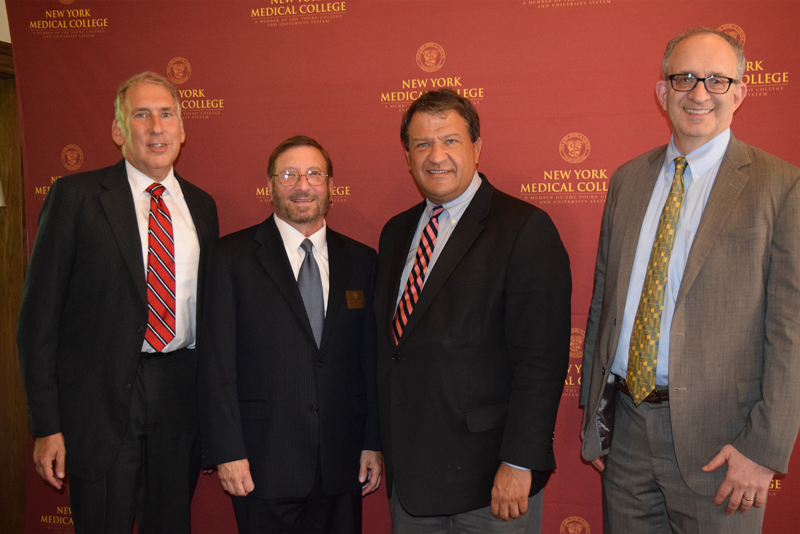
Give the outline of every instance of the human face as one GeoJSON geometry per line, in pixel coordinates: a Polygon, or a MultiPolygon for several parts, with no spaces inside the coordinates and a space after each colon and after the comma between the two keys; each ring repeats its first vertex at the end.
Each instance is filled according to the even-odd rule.
{"type": "Polygon", "coordinates": [[[478,164],[482,143],[480,137],[473,143],[470,138],[466,122],[456,111],[451,110],[441,114],[414,113],[409,124],[409,148],[406,155],[409,168],[419,189],[430,201],[440,205],[458,198],[468,187],[472,180],[478,164]]]}
{"type": "Polygon", "coordinates": [[[273,205],[275,214],[306,236],[310,236],[321,228],[331,203],[332,178],[328,178],[327,183],[317,186],[309,184],[305,174],[311,170],[321,171],[327,173],[327,165],[324,157],[318,149],[308,146],[301,146],[284,151],[275,161],[275,169],[277,174],[287,171],[297,172],[301,175],[297,183],[291,186],[282,185],[277,178],[271,177],[269,181],[270,199],[273,205]]]}
{"type": "Polygon", "coordinates": [[[156,181],[160,182],[166,177],[179,153],[181,146],[185,139],[183,124],[176,108],[176,102],[168,90],[156,84],[143,82],[127,90],[123,111],[125,124],[118,124],[116,120],[112,123],[112,137],[117,144],[122,146],[123,154],[127,161],[144,174],[156,181]]]}
{"type": "MultiPolygon", "coordinates": [[[[745,84],[733,84],[725,94],[712,94],[707,92],[703,83],[699,83],[691,92],[679,92],[672,89],[669,80],[660,80],[656,86],[656,94],[664,110],[668,112],[672,126],[675,144],[681,154],[686,155],[701,147],[728,128],[732,121],[734,111],[740,106],[746,94],[745,84]]],[[[699,34],[683,40],[675,46],[669,60],[669,74],[691,74],[697,77],[706,77],[714,75],[736,79],[737,59],[734,50],[725,40],[715,34],[699,34]]]]}

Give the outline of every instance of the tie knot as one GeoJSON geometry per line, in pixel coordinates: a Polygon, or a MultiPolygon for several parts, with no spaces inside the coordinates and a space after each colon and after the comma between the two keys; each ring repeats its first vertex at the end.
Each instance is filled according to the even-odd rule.
{"type": "Polygon", "coordinates": [[[675,165],[675,174],[682,177],[684,173],[687,164],[686,157],[680,156],[674,159],[675,165]]]}
{"type": "Polygon", "coordinates": [[[313,244],[309,239],[305,239],[301,244],[301,246],[300,246],[304,251],[307,254],[311,253],[313,248],[313,244]]]}
{"type": "Polygon", "coordinates": [[[438,218],[444,210],[443,206],[439,205],[438,206],[434,206],[434,208],[432,212],[431,213],[431,219],[438,219],[438,218]]]}
{"type": "Polygon", "coordinates": [[[156,182],[147,187],[146,191],[152,196],[158,198],[162,196],[166,188],[161,184],[156,182]]]}

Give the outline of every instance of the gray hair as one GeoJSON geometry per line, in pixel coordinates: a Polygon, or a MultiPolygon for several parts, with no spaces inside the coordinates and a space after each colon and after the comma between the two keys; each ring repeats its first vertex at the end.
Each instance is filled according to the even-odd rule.
{"type": "Polygon", "coordinates": [[[699,27],[686,30],[675,36],[668,44],[663,57],[662,64],[662,79],[667,80],[669,74],[669,61],[675,46],[682,41],[690,37],[703,34],[712,34],[720,37],[730,44],[737,58],[737,63],[736,82],[740,83],[745,73],[746,65],[745,54],[742,46],[737,40],[724,32],[706,27],[699,27]]]}

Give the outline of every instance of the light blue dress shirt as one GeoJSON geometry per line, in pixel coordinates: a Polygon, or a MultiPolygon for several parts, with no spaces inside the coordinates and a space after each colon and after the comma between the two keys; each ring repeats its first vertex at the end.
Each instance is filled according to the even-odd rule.
{"type": "MultiPolygon", "coordinates": [[[[445,209],[439,216],[439,229],[435,246],[426,271],[425,282],[427,280],[434,267],[437,260],[448,241],[460,219],[463,215],[481,184],[482,180],[476,171],[469,186],[459,197],[448,203],[441,205],[445,209]]],[[[409,251],[401,278],[401,282],[395,305],[398,305],[403,294],[414,263],[422,232],[430,220],[432,211],[436,205],[426,198],[426,207],[420,219],[409,251]]]]}
{"type": "MultiPolygon", "coordinates": [[[[675,303],[680,287],[688,256],[708,198],[730,139],[730,128],[726,130],[695,151],[685,156],[688,165],[684,173],[684,196],[669,264],[657,357],[656,386],[668,386],[668,369],[671,325],[675,308],[675,303]]],[[[674,159],[681,156],[672,138],[667,149],[665,161],[653,190],[641,228],[629,285],[618,346],[611,372],[624,378],[627,374],[628,360],[632,330],[642,291],[648,263],[661,213],[671,188],[675,168],[674,159]]]]}

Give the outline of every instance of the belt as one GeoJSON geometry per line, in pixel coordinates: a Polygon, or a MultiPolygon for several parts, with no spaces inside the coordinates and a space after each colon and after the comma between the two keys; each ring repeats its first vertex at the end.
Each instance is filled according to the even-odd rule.
{"type": "MultiPolygon", "coordinates": [[[[643,399],[643,402],[656,403],[661,403],[669,400],[669,393],[667,388],[662,390],[653,390],[648,396],[643,399]]],[[[630,397],[631,395],[624,378],[617,376],[615,382],[617,389],[630,397]]]]}

